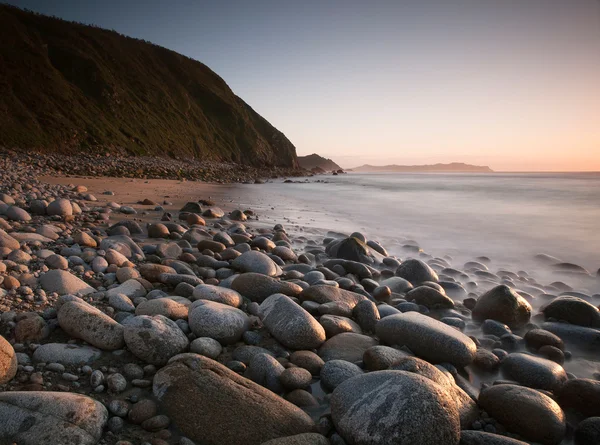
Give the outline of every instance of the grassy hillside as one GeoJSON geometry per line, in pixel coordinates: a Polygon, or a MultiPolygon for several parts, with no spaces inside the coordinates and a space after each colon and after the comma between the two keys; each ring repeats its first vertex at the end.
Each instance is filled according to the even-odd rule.
{"type": "Polygon", "coordinates": [[[295,147],[286,137],[232,92],[223,79],[202,63],[153,44],[121,35],[116,32],[79,24],[37,14],[0,4],[0,146],[64,153],[111,151],[122,153],[231,161],[253,165],[274,165],[292,167],[297,165],[295,147]]]}

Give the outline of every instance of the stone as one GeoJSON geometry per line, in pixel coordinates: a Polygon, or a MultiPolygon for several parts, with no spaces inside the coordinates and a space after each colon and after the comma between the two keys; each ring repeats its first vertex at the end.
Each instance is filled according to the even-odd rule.
{"type": "Polygon", "coordinates": [[[395,276],[386,279],[380,282],[380,287],[387,287],[393,293],[404,294],[413,289],[413,285],[409,281],[405,279],[400,277],[395,276]]]}
{"type": "Polygon", "coordinates": [[[564,342],[556,335],[548,331],[541,329],[532,329],[525,334],[524,338],[527,346],[534,350],[538,350],[544,346],[553,346],[563,351],[564,351],[564,342]]]}
{"type": "Polygon", "coordinates": [[[289,359],[291,363],[297,366],[307,370],[314,376],[318,376],[324,364],[324,362],[318,355],[311,351],[296,351],[291,354],[289,359]]]}
{"type": "Polygon", "coordinates": [[[33,361],[49,363],[55,362],[67,366],[79,366],[88,365],[101,358],[102,350],[88,346],[71,344],[55,343],[47,343],[37,347],[33,354],[33,361]]]}
{"type": "Polygon", "coordinates": [[[525,386],[533,388],[549,390],[551,391],[562,385],[567,379],[566,373],[562,366],[550,360],[522,353],[510,353],[501,363],[501,370],[507,378],[514,380],[525,386]]]}
{"type": "Polygon", "coordinates": [[[349,318],[341,316],[333,315],[324,315],[320,317],[319,322],[323,327],[325,331],[327,338],[330,338],[338,334],[346,332],[352,332],[362,334],[362,330],[359,325],[349,318]]]}
{"type": "Polygon", "coordinates": [[[381,319],[378,308],[372,301],[368,300],[363,300],[356,305],[352,310],[352,314],[355,319],[364,332],[370,333],[374,333],[377,322],[381,319]]]}
{"type": "Polygon", "coordinates": [[[73,215],[73,207],[71,203],[68,199],[60,198],[49,203],[46,209],[46,213],[50,216],[55,215],[63,217],[73,215]]]}
{"type": "Polygon", "coordinates": [[[214,339],[225,345],[234,343],[240,340],[243,333],[249,329],[249,320],[247,315],[242,311],[238,309],[224,304],[206,300],[198,300],[190,306],[188,321],[191,329],[197,337],[209,337],[214,339]]]}
{"type": "Polygon", "coordinates": [[[153,417],[157,414],[158,410],[157,403],[150,399],[143,399],[133,405],[128,414],[128,418],[131,423],[136,424],[141,424],[145,421],[153,417]]]}
{"type": "Polygon", "coordinates": [[[320,304],[324,304],[332,302],[338,302],[347,304],[351,310],[359,302],[367,299],[364,295],[328,285],[313,285],[303,290],[299,297],[304,301],[314,301],[320,304]]]}
{"type": "Polygon", "coordinates": [[[124,392],[127,386],[127,382],[125,378],[122,374],[118,373],[114,373],[109,375],[106,379],[106,381],[109,391],[116,393],[124,392]]]}
{"type": "Polygon", "coordinates": [[[153,380],[153,394],[160,401],[162,409],[170,418],[173,424],[187,437],[199,443],[210,445],[228,444],[233,445],[258,445],[275,438],[311,432],[315,423],[300,409],[268,390],[253,382],[238,375],[224,366],[210,359],[194,354],[183,354],[172,359],[169,365],[159,370],[153,380]]]}
{"type": "Polygon", "coordinates": [[[218,341],[208,337],[200,337],[192,341],[190,345],[190,352],[201,355],[205,356],[214,360],[221,354],[222,350],[222,346],[218,341]]]}
{"type": "Polygon", "coordinates": [[[422,261],[417,259],[410,259],[401,263],[394,274],[397,276],[403,278],[410,282],[414,287],[425,282],[436,282],[439,280],[436,272],[428,265],[422,261]]]}
{"type": "Polygon", "coordinates": [[[449,326],[425,315],[415,312],[409,312],[401,314],[389,316],[380,320],[376,327],[377,336],[384,342],[390,345],[406,345],[414,354],[434,363],[441,363],[446,362],[451,363],[458,367],[464,367],[473,361],[476,351],[476,345],[468,336],[449,326]]]}
{"type": "Polygon", "coordinates": [[[147,363],[157,365],[164,365],[172,357],[186,350],[190,341],[175,322],[161,315],[151,316],[142,315],[133,317],[127,319],[124,324],[124,340],[129,350],[137,357],[147,363]]]}
{"type": "Polygon", "coordinates": [[[241,307],[243,302],[243,298],[237,291],[223,287],[205,284],[200,284],[194,288],[193,295],[193,300],[208,300],[228,305],[237,308],[241,307]]]}
{"type": "Polygon", "coordinates": [[[434,382],[418,375],[402,371],[377,371],[354,377],[342,383],[334,390],[331,400],[331,417],[338,433],[349,443],[356,445],[378,445],[391,444],[414,445],[457,445],[460,437],[460,426],[458,408],[450,395],[434,382]]]}
{"type": "Polygon", "coordinates": [[[28,212],[21,208],[13,205],[14,206],[9,206],[5,213],[6,216],[9,220],[22,222],[26,222],[31,220],[31,216],[28,212]]]}
{"type": "Polygon", "coordinates": [[[575,445],[596,445],[600,443],[600,417],[591,417],[584,420],[577,425],[574,436],[575,440],[575,445]]]}
{"type": "Polygon", "coordinates": [[[389,369],[392,364],[401,359],[408,356],[407,352],[386,346],[378,345],[377,346],[373,346],[366,350],[363,355],[363,361],[366,368],[370,371],[375,371],[389,369]]]}
{"type": "Polygon", "coordinates": [[[600,416],[600,381],[596,380],[579,378],[569,380],[560,388],[556,392],[558,402],[563,409],[580,413],[586,416],[600,416]]]}
{"type": "Polygon", "coordinates": [[[541,328],[550,332],[557,336],[571,349],[588,353],[596,354],[600,353],[600,330],[565,323],[551,322],[546,322],[541,325],[541,328]]]}
{"type": "Polygon", "coordinates": [[[482,322],[487,319],[499,321],[506,324],[512,329],[517,329],[529,322],[532,309],[529,303],[524,298],[509,287],[505,285],[499,285],[482,295],[478,300],[472,312],[472,316],[475,321],[482,322]]]}
{"type": "Polygon", "coordinates": [[[231,265],[235,268],[243,272],[254,272],[273,277],[281,275],[282,271],[278,265],[274,263],[274,261],[264,253],[256,251],[249,251],[244,253],[232,261],[231,265]]]}
{"type": "Polygon", "coordinates": [[[139,268],[139,272],[143,278],[153,283],[160,281],[160,277],[162,273],[172,274],[176,274],[176,270],[171,267],[165,265],[149,263],[145,263],[147,264],[142,264],[139,268]]]}
{"type": "Polygon", "coordinates": [[[105,350],[113,350],[122,348],[124,344],[123,331],[123,326],[96,308],[82,301],[68,301],[60,307],[58,314],[58,322],[61,328],[68,334],[76,338],[82,339],[92,345],[105,350]]]}
{"type": "Polygon", "coordinates": [[[552,318],[556,320],[563,321],[580,326],[596,328],[600,328],[600,312],[597,307],[580,298],[573,296],[566,295],[557,297],[553,300],[541,310],[544,314],[546,318],[552,318]]]}
{"type": "Polygon", "coordinates": [[[11,250],[19,249],[20,247],[20,243],[14,238],[10,235],[5,232],[4,230],[0,229],[0,248],[7,248],[11,250]]]}
{"type": "Polygon", "coordinates": [[[315,433],[305,433],[302,434],[274,439],[268,441],[263,443],[262,445],[331,445],[328,439],[322,435],[315,433]]]}
{"type": "Polygon", "coordinates": [[[461,439],[458,445],[529,445],[528,443],[508,437],[481,431],[463,430],[461,433],[461,439]]]}
{"type": "Polygon", "coordinates": [[[318,354],[325,362],[332,360],[344,360],[353,363],[360,362],[366,350],[378,344],[377,340],[365,335],[350,333],[343,333],[335,336],[326,341],[319,349],[318,354]]]}
{"type": "Polygon", "coordinates": [[[134,299],[140,297],[144,297],[147,293],[145,288],[141,282],[135,279],[131,279],[126,281],[118,286],[110,289],[106,292],[106,296],[110,299],[111,296],[122,294],[131,299],[134,299]]]}
{"type": "Polygon", "coordinates": [[[365,242],[358,238],[350,236],[350,237],[335,241],[329,244],[326,248],[326,252],[333,258],[338,258],[361,263],[372,264],[374,261],[373,255],[365,242]]]}
{"type": "Polygon", "coordinates": [[[319,347],[325,340],[325,330],[317,320],[311,315],[287,296],[282,294],[274,294],[263,301],[260,307],[260,314],[263,324],[274,337],[282,344],[291,349],[314,349],[319,347]]]}
{"type": "Polygon", "coordinates": [[[148,237],[151,238],[169,238],[170,232],[168,228],[164,224],[160,223],[156,223],[148,226],[148,237]]]}
{"type": "Polygon", "coordinates": [[[4,337],[0,336],[0,385],[4,384],[10,381],[16,375],[18,363],[16,354],[12,346],[4,337]]]}
{"type": "Polygon", "coordinates": [[[114,294],[109,297],[109,305],[118,311],[131,312],[135,310],[135,306],[129,297],[123,294],[114,294]]]}
{"type": "Polygon", "coordinates": [[[281,281],[263,274],[255,273],[243,273],[236,278],[231,285],[231,288],[252,301],[260,303],[270,296],[277,293],[283,294],[289,296],[298,296],[302,291],[302,287],[294,283],[281,281]]]}
{"type": "Polygon", "coordinates": [[[421,285],[409,291],[406,295],[406,299],[409,301],[413,301],[417,304],[424,306],[430,309],[449,309],[454,307],[454,301],[446,295],[431,287],[421,285]]]}
{"type": "Polygon", "coordinates": [[[563,440],[566,430],[565,416],[559,405],[549,397],[536,390],[516,385],[503,384],[490,387],[481,391],[479,398],[479,404],[488,414],[499,422],[509,431],[521,435],[525,440],[537,442],[544,445],[557,445],[563,440]]]}
{"type": "Polygon", "coordinates": [[[331,392],[338,386],[345,381],[355,376],[363,374],[363,370],[353,363],[343,360],[331,360],[326,362],[322,368],[320,374],[320,382],[324,389],[331,392]]]}
{"type": "Polygon", "coordinates": [[[245,377],[276,393],[281,393],[283,388],[279,378],[285,369],[275,358],[267,354],[260,353],[255,355],[251,358],[245,374],[245,377]]]}
{"type": "Polygon", "coordinates": [[[40,276],[40,283],[45,292],[57,292],[59,295],[72,294],[88,295],[96,290],[83,281],[70,273],[68,271],[55,269],[57,270],[51,270],[40,276]]]}
{"type": "Polygon", "coordinates": [[[0,438],[7,443],[16,443],[20,445],[63,444],[93,445],[99,441],[108,418],[108,413],[106,409],[101,403],[83,395],[70,393],[43,391],[30,391],[26,392],[17,391],[0,393],[0,418],[4,419],[0,424],[0,438]]]}
{"type": "Polygon", "coordinates": [[[135,312],[136,315],[161,315],[173,320],[186,319],[188,318],[189,308],[192,302],[182,297],[166,297],[164,298],[157,298],[152,300],[148,300],[141,303],[136,307],[135,312]]]}
{"type": "Polygon", "coordinates": [[[310,384],[312,380],[312,375],[309,371],[299,367],[291,367],[293,368],[288,368],[283,371],[280,376],[279,379],[285,390],[289,391],[299,389],[307,388],[310,384]]]}
{"type": "Polygon", "coordinates": [[[44,262],[46,266],[51,269],[63,269],[63,270],[68,268],[68,260],[62,256],[60,255],[54,254],[45,258],[44,262]]]}

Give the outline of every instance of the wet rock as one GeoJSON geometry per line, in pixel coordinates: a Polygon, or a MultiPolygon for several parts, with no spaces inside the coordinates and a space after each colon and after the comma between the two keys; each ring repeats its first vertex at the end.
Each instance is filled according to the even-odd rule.
{"type": "Polygon", "coordinates": [[[396,443],[406,445],[455,445],[459,443],[460,431],[459,414],[455,403],[447,392],[430,380],[417,375],[401,371],[377,371],[348,379],[336,388],[331,399],[331,416],[337,431],[347,442],[357,445],[374,445],[396,443]]]}
{"type": "Polygon", "coordinates": [[[240,376],[217,362],[195,354],[184,354],[172,359],[171,363],[159,371],[154,378],[153,393],[161,403],[162,408],[180,430],[192,440],[208,445],[219,445],[225,443],[233,445],[258,445],[275,438],[311,432],[314,427],[313,421],[300,409],[264,388],[240,376]],[[195,407],[204,407],[200,411],[195,407]],[[219,424],[222,428],[213,428],[219,424]]]}
{"type": "Polygon", "coordinates": [[[506,324],[512,329],[520,328],[530,321],[532,307],[528,302],[521,296],[506,285],[500,285],[483,294],[478,300],[472,312],[472,316],[475,321],[482,322],[487,319],[499,321],[506,324]]]}
{"type": "Polygon", "coordinates": [[[231,265],[235,268],[244,272],[254,272],[269,276],[278,276],[282,274],[282,270],[273,261],[273,260],[263,253],[256,251],[247,251],[232,261],[231,265]]]}
{"type": "Polygon", "coordinates": [[[243,302],[243,298],[237,291],[223,287],[204,284],[202,284],[195,287],[193,293],[193,300],[205,300],[212,301],[228,305],[237,308],[241,306],[243,302]]]}
{"type": "Polygon", "coordinates": [[[552,390],[560,386],[568,379],[565,370],[555,362],[542,358],[522,353],[511,353],[501,362],[501,370],[507,377],[516,381],[523,385],[533,388],[541,389],[552,390]]]}
{"type": "Polygon", "coordinates": [[[286,347],[293,349],[312,349],[317,348],[324,342],[326,337],[324,328],[306,311],[287,296],[280,294],[275,294],[264,300],[260,307],[260,314],[264,325],[275,338],[286,347]]]}
{"type": "Polygon", "coordinates": [[[600,381],[589,379],[570,379],[557,391],[557,399],[560,405],[563,409],[578,412],[586,416],[600,416],[600,381]]]}
{"type": "Polygon", "coordinates": [[[103,428],[108,419],[108,412],[102,404],[88,397],[72,393],[48,392],[40,392],[36,391],[24,392],[0,392],[0,418],[5,419],[0,425],[0,437],[10,443],[16,442],[20,445],[64,444],[92,445],[97,443],[101,437],[103,428]]]}
{"type": "Polygon", "coordinates": [[[552,318],[556,320],[569,322],[569,323],[585,327],[600,328],[600,312],[597,307],[580,298],[572,296],[560,296],[552,301],[541,310],[547,318],[552,318]]]}
{"type": "Polygon", "coordinates": [[[434,288],[427,286],[419,286],[409,291],[406,295],[406,299],[409,301],[413,301],[417,304],[422,305],[430,309],[449,308],[454,308],[454,301],[434,288]]]}
{"type": "Polygon", "coordinates": [[[504,384],[490,387],[481,391],[478,404],[492,417],[502,424],[508,431],[518,434],[528,441],[538,442],[544,445],[558,445],[564,437],[566,429],[565,416],[559,405],[549,397],[533,389],[514,385],[504,384]]]}
{"type": "Polygon", "coordinates": [[[147,363],[158,365],[164,365],[173,356],[185,351],[189,343],[188,339],[175,322],[161,315],[151,316],[142,315],[128,318],[124,324],[124,336],[125,342],[129,350],[137,357],[147,363]]]}
{"type": "Polygon", "coordinates": [[[360,362],[366,350],[378,344],[377,340],[365,335],[350,333],[343,333],[335,336],[326,341],[319,349],[318,354],[325,362],[332,360],[344,360],[353,363],[360,362]]]}
{"type": "Polygon", "coordinates": [[[271,277],[257,273],[243,273],[236,278],[232,283],[231,288],[252,301],[260,303],[269,296],[278,293],[290,296],[297,296],[302,292],[302,288],[298,285],[294,283],[280,281],[271,277]]]}
{"type": "Polygon", "coordinates": [[[564,351],[564,342],[556,335],[548,331],[541,329],[532,329],[525,334],[524,338],[527,346],[534,350],[538,350],[544,346],[552,346],[564,351]]]}
{"type": "Polygon", "coordinates": [[[397,276],[403,278],[408,281],[414,286],[420,285],[424,282],[436,282],[439,280],[436,272],[428,265],[422,261],[417,259],[410,259],[401,263],[394,274],[397,276]]]}
{"type": "Polygon", "coordinates": [[[119,349],[124,346],[123,328],[120,324],[96,308],[82,301],[68,301],[61,306],[58,312],[58,322],[60,326],[65,332],[74,337],[84,340],[92,345],[105,350],[110,350],[119,349]]]}
{"type": "Polygon", "coordinates": [[[470,338],[453,328],[429,317],[416,312],[410,312],[386,317],[380,320],[376,327],[377,336],[384,342],[391,345],[405,345],[418,356],[434,363],[448,362],[460,367],[470,364],[474,359],[476,351],[476,345],[470,338]]]}

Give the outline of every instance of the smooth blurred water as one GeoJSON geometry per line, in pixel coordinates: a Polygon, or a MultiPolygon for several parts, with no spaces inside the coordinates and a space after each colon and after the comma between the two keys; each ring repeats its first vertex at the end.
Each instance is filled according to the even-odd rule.
{"type": "Polygon", "coordinates": [[[276,217],[286,216],[289,222],[311,227],[346,232],[361,231],[370,238],[381,240],[392,254],[407,256],[402,247],[408,238],[414,240],[426,251],[436,255],[448,254],[464,260],[481,255],[491,257],[496,267],[509,267],[514,270],[533,267],[531,260],[536,253],[546,253],[562,260],[579,264],[595,274],[600,265],[600,173],[520,174],[397,174],[393,173],[365,174],[314,177],[309,180],[323,179],[329,182],[294,184],[271,183],[265,186],[264,202],[274,207],[276,217]]]}

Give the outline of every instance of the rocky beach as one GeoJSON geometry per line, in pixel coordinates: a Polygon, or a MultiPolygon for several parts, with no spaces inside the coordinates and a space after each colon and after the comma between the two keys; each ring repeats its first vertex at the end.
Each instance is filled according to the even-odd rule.
{"type": "MultiPolygon", "coordinates": [[[[138,177],[134,171],[120,178],[64,176],[17,154],[0,159],[0,419],[0,443],[13,444],[209,445],[218,444],[447,445],[600,444],[600,295],[584,290],[598,288],[598,274],[543,254],[536,257],[555,277],[554,282],[538,282],[524,270],[494,269],[493,258],[478,257],[460,265],[450,256],[436,257],[414,247],[402,257],[389,256],[385,246],[357,232],[347,234],[265,222],[269,207],[244,207],[238,190],[229,185],[138,177]]],[[[252,194],[261,195],[264,185],[255,184],[252,194]]]]}

